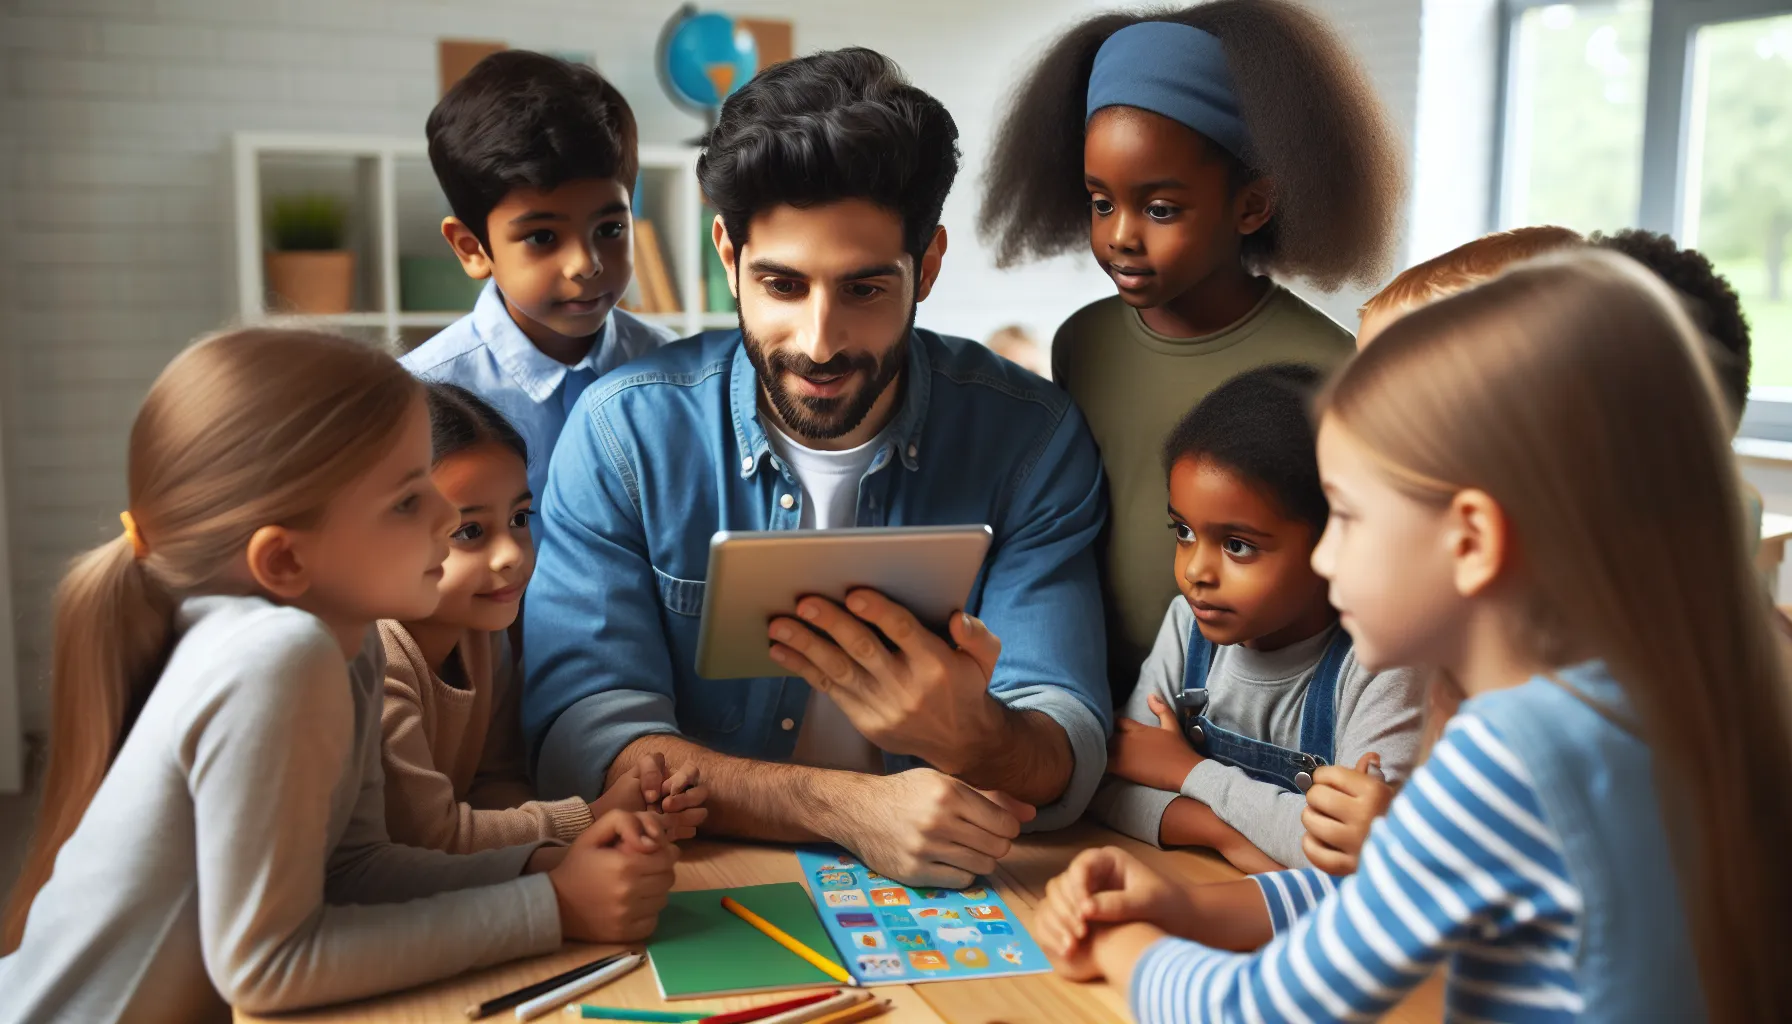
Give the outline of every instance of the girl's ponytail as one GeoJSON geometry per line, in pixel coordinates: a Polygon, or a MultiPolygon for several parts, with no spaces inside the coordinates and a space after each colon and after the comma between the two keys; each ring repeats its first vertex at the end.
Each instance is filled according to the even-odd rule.
{"type": "Polygon", "coordinates": [[[53,650],[52,733],[40,819],[9,900],[0,937],[0,954],[17,948],[31,901],[49,876],[57,851],[76,827],[167,656],[171,642],[175,602],[138,559],[132,539],[123,535],[78,557],[63,579],[55,597],[53,650]]]}

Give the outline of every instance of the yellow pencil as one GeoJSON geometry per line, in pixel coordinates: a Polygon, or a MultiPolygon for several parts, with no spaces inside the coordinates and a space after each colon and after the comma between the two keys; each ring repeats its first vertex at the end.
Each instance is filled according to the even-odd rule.
{"type": "Polygon", "coordinates": [[[724,896],[720,899],[722,906],[793,953],[801,957],[840,983],[855,987],[859,983],[841,967],[729,897],[724,896]]]}

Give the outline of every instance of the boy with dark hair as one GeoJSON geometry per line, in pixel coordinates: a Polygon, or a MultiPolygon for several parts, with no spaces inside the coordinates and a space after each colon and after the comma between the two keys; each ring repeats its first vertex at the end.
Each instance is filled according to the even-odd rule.
{"type": "Polygon", "coordinates": [[[1738,427],[1747,403],[1752,360],[1750,331],[1737,291],[1699,250],[1681,247],[1671,236],[1639,229],[1624,229],[1611,234],[1596,233],[1587,240],[1594,246],[1618,252],[1645,266],[1673,288],[1693,321],[1709,340],[1708,353],[1729,412],[1732,431],[1738,427]]]}
{"type": "Polygon", "coordinates": [[[1099,460],[1087,428],[1066,394],[974,342],[915,328],[916,307],[933,288],[947,243],[938,218],[958,167],[957,130],[948,111],[877,52],[855,48],[806,56],[768,68],[726,101],[697,168],[704,193],[719,212],[711,235],[739,304],[740,330],[710,332],[660,349],[588,393],[567,430],[547,483],[541,556],[528,603],[524,718],[539,787],[555,796],[601,792],[623,766],[655,753],[694,763],[711,785],[714,831],[760,839],[839,842],[882,874],[913,884],[963,886],[994,867],[1023,827],[1058,827],[1078,819],[1104,770],[1110,709],[1102,669],[1104,643],[1093,547],[1106,515],[1099,460]],[[988,523],[993,541],[977,584],[942,639],[896,602],[870,590],[802,600],[767,625],[768,667],[761,677],[710,682],[694,670],[711,537],[717,531],[950,525],[988,523]]]}
{"type": "Polygon", "coordinates": [[[1331,512],[1320,480],[1308,407],[1322,375],[1310,366],[1275,364],[1248,371],[1212,391],[1175,426],[1162,450],[1169,491],[1168,526],[1175,542],[1174,577],[1181,591],[1165,612],[1156,641],[1110,744],[1112,777],[1092,805],[1103,822],[1135,838],[1160,846],[1210,845],[1243,871],[1255,872],[1289,866],[1339,867],[1337,854],[1306,841],[1306,791],[1323,765],[1380,765],[1388,780],[1404,780],[1414,763],[1420,722],[1420,685],[1412,672],[1399,669],[1374,673],[1361,666],[1311,560],[1331,512]]]}
{"type": "Polygon", "coordinates": [[[615,307],[632,278],[632,221],[630,203],[638,166],[636,125],[630,108],[618,91],[594,70],[532,51],[502,51],[484,59],[446,93],[427,119],[430,161],[452,211],[440,228],[469,277],[488,281],[473,311],[403,357],[403,364],[418,376],[462,385],[496,407],[522,434],[529,450],[528,480],[537,499],[545,486],[547,467],[568,412],[586,387],[609,370],[672,339],[672,333],[615,307]]]}

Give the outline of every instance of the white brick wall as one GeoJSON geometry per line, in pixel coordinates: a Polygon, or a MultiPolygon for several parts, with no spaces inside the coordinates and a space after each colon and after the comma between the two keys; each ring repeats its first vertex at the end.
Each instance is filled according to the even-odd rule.
{"type": "MultiPolygon", "coordinates": [[[[418,134],[435,96],[437,37],[499,38],[516,47],[590,50],[635,106],[645,142],[678,142],[700,127],[662,96],[647,58],[672,3],[613,0],[378,2],[371,0],[12,0],[0,10],[0,238],[0,418],[23,721],[28,729],[44,725],[49,593],[67,558],[114,533],[123,497],[124,439],[142,392],[161,366],[191,337],[219,326],[228,314],[225,140],[236,129],[418,134]]],[[[995,273],[973,230],[978,181],[994,119],[1025,60],[1059,29],[1095,6],[1081,0],[912,0],[903,4],[834,0],[713,0],[728,11],[793,19],[801,51],[864,43],[885,51],[952,109],[961,127],[966,168],[944,214],[951,241],[945,275],[920,316],[925,325],[977,338],[1007,321],[1026,323],[1046,338],[1066,314],[1110,289],[1086,259],[1076,256],[1010,273],[995,273]]],[[[1420,0],[1322,0],[1366,57],[1404,132],[1412,129],[1419,69],[1420,0]]],[[[1350,318],[1356,296],[1327,301],[1335,316],[1350,318]]]]}

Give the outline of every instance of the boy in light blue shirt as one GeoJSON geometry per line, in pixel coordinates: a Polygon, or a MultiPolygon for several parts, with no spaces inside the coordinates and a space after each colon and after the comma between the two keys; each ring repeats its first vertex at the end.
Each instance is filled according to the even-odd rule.
{"type": "Polygon", "coordinates": [[[445,94],[426,122],[430,160],[453,213],[440,228],[469,277],[487,281],[474,310],[401,359],[415,375],[465,386],[498,409],[524,437],[529,451],[528,482],[535,497],[543,492],[549,461],[569,412],[587,386],[612,369],[673,339],[672,332],[615,308],[632,278],[631,192],[638,167],[636,125],[630,108],[615,88],[592,69],[528,51],[506,51],[487,56],[445,94]]]}

